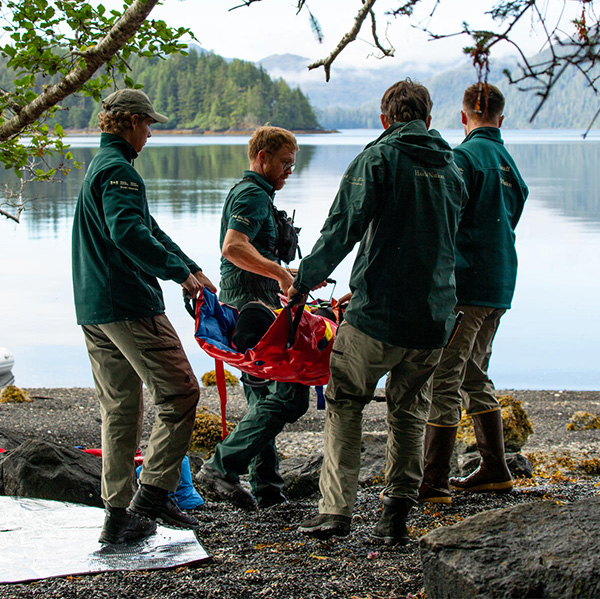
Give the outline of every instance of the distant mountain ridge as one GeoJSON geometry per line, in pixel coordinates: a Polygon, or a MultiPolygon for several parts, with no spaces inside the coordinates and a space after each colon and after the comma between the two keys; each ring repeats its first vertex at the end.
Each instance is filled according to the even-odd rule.
{"type": "MultiPolygon", "coordinates": [[[[379,102],[385,90],[394,82],[407,76],[426,85],[433,98],[433,123],[436,128],[461,128],[460,110],[464,89],[476,80],[475,70],[466,58],[457,66],[451,67],[412,63],[387,64],[384,58],[378,68],[355,68],[334,65],[330,82],[325,83],[322,68],[308,73],[309,59],[291,54],[269,56],[258,62],[274,79],[282,78],[290,85],[297,85],[308,98],[315,111],[320,125],[328,129],[379,127],[379,102]]],[[[598,99],[589,88],[583,76],[574,69],[565,74],[557,84],[551,96],[532,124],[528,122],[540,98],[532,91],[522,92],[508,82],[503,70],[507,68],[518,74],[517,61],[508,59],[493,60],[489,81],[500,87],[507,99],[505,127],[517,129],[548,129],[553,128],[586,129],[598,109],[598,99]]],[[[600,121],[594,127],[600,128],[600,121]]]]}

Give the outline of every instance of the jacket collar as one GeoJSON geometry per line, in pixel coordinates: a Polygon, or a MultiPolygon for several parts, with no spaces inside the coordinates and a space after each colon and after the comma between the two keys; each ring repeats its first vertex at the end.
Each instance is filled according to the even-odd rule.
{"type": "Polygon", "coordinates": [[[133,162],[134,159],[137,158],[138,154],[131,144],[123,138],[117,135],[103,132],[100,139],[100,147],[112,147],[119,150],[129,162],[133,162]]]}
{"type": "Polygon", "coordinates": [[[477,127],[468,134],[463,141],[463,143],[475,137],[479,137],[489,139],[497,142],[503,144],[500,128],[496,127],[477,127]]]}
{"type": "Polygon", "coordinates": [[[274,197],[275,189],[263,176],[256,172],[251,170],[245,170],[243,174],[243,179],[250,179],[265,191],[269,196],[274,197]]]}

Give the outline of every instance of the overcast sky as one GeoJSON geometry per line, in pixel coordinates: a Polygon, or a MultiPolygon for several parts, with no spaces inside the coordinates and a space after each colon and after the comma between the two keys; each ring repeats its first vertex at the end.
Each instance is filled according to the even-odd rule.
{"type": "MultiPolygon", "coordinates": [[[[171,26],[186,26],[192,30],[204,48],[226,57],[233,57],[256,61],[273,54],[293,53],[315,60],[326,57],[352,25],[356,14],[362,5],[362,0],[308,0],[307,4],[320,23],[325,37],[323,43],[319,44],[309,25],[308,13],[304,10],[296,17],[296,0],[264,0],[230,11],[232,7],[242,4],[242,0],[165,0],[163,5],[152,10],[151,17],[163,19],[171,26]]],[[[446,64],[462,59],[461,48],[469,43],[465,36],[443,41],[427,42],[427,36],[409,25],[406,18],[390,18],[384,14],[386,10],[400,4],[399,0],[379,0],[377,4],[380,40],[384,41],[386,33],[396,49],[396,60],[446,64]]],[[[483,27],[491,23],[484,13],[496,4],[496,0],[443,0],[430,22],[429,12],[436,1],[423,0],[422,7],[412,22],[430,23],[434,31],[449,33],[459,30],[461,22],[467,20],[472,26],[483,27]]],[[[340,64],[352,64],[356,66],[377,67],[382,62],[370,55],[375,51],[369,43],[369,24],[365,23],[359,37],[339,57],[340,64]]],[[[539,3],[552,26],[565,9],[567,17],[562,17],[565,25],[581,10],[579,0],[543,0],[539,3]]],[[[531,20],[525,21],[518,31],[518,37],[526,52],[532,54],[541,49],[541,42],[531,27],[531,20]]],[[[103,0],[104,6],[121,7],[121,0],[103,0]]],[[[511,49],[507,47],[497,49],[497,55],[505,54],[511,49]]]]}

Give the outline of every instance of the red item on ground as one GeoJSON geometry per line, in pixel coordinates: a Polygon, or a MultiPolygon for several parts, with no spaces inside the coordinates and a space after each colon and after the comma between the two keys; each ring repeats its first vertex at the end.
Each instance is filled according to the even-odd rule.
{"type": "MultiPolygon", "coordinates": [[[[100,457],[102,456],[102,449],[98,448],[91,448],[89,449],[82,449],[84,452],[100,457]]],[[[143,457],[140,452],[139,449],[134,458],[134,460],[137,467],[143,463],[143,457]]]]}

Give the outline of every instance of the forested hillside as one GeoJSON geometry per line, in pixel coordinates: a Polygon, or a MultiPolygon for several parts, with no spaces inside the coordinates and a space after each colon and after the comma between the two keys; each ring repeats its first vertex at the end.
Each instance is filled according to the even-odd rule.
{"type": "MultiPolygon", "coordinates": [[[[130,61],[132,79],[143,86],[158,110],[169,117],[169,121],[164,125],[155,124],[154,128],[173,129],[192,129],[218,131],[233,130],[249,130],[266,123],[294,130],[309,130],[320,129],[315,114],[306,96],[297,88],[292,89],[284,80],[272,80],[265,70],[252,63],[236,59],[228,61],[217,55],[199,52],[193,47],[187,56],[175,55],[166,60],[137,58],[130,61]]],[[[65,109],[55,118],[64,128],[73,129],[97,128],[96,114],[100,109],[99,103],[89,98],[69,97],[64,104],[65,109]]],[[[5,89],[11,89],[11,75],[3,62],[0,66],[0,84],[5,89]]],[[[48,83],[49,78],[40,83],[48,83]]]]}
{"type": "MultiPolygon", "coordinates": [[[[502,70],[508,67],[515,75],[519,72],[515,61],[499,60],[493,67],[488,80],[498,86],[506,96],[505,122],[504,127],[514,129],[587,129],[598,109],[598,96],[591,90],[585,77],[575,69],[566,72],[556,84],[550,97],[533,122],[529,121],[540,100],[534,90],[520,91],[516,85],[510,85],[502,70]]],[[[442,72],[433,77],[421,78],[415,77],[412,71],[399,70],[395,79],[401,79],[408,75],[419,80],[429,89],[434,103],[432,114],[434,127],[461,129],[460,111],[464,89],[477,80],[473,66],[466,61],[460,67],[442,72]]],[[[369,89],[373,90],[373,99],[358,106],[349,107],[336,105],[332,102],[321,105],[308,89],[304,88],[315,107],[319,121],[325,128],[343,129],[348,128],[379,127],[380,98],[387,87],[395,81],[383,78],[378,86],[371,82],[369,89]]],[[[596,120],[594,128],[600,127],[600,120],[596,120]]],[[[356,85],[360,85],[360,81],[355,81],[356,85]]]]}

